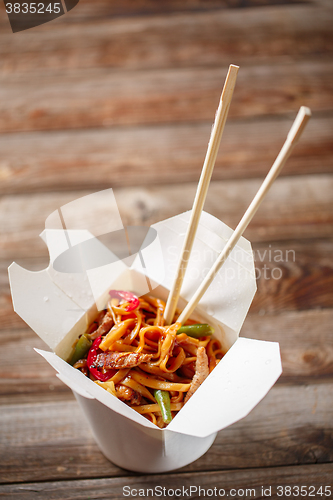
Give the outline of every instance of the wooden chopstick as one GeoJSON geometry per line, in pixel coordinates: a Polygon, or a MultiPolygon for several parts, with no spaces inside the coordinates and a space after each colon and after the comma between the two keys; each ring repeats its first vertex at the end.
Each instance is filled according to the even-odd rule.
{"type": "Polygon", "coordinates": [[[191,216],[184,242],[174,281],[169,294],[164,315],[165,323],[170,325],[174,316],[186,270],[200,218],[206,197],[210,181],[226,121],[235,85],[239,67],[234,65],[230,65],[220,100],[211,134],[205,159],[198,186],[192,209],[191,216]]]}
{"type": "Polygon", "coordinates": [[[187,320],[212,282],[214,278],[228,257],[252,219],[276,178],[280,172],[291,153],[293,148],[299,139],[311,115],[310,109],[305,106],[301,107],[293,124],[289,132],[286,140],[281,150],[269,172],[247,210],[221,253],[217,259],[202,283],[189,302],[177,320],[178,322],[183,323],[187,320]]]}

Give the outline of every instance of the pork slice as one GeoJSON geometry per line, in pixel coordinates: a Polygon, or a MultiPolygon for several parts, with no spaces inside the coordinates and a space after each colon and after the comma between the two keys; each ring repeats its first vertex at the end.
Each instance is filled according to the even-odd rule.
{"type": "Polygon", "coordinates": [[[128,402],[131,404],[135,405],[139,405],[140,404],[142,400],[142,395],[137,392],[133,390],[133,389],[117,383],[115,387],[117,396],[120,400],[128,402]]]}
{"type": "Polygon", "coordinates": [[[209,366],[208,359],[205,348],[201,346],[202,347],[198,347],[197,352],[196,368],[194,377],[193,378],[189,390],[186,395],[184,402],[185,404],[207,377],[209,374],[209,366]]]}
{"type": "Polygon", "coordinates": [[[145,354],[134,352],[130,352],[125,354],[120,352],[112,351],[107,353],[100,353],[97,357],[94,363],[93,367],[96,368],[114,369],[131,368],[137,366],[142,363],[146,363],[149,362],[153,355],[151,354],[145,354]]]}
{"type": "Polygon", "coordinates": [[[109,312],[107,312],[104,317],[99,327],[93,332],[90,334],[91,339],[96,339],[96,338],[109,332],[114,324],[113,319],[109,312]]]}

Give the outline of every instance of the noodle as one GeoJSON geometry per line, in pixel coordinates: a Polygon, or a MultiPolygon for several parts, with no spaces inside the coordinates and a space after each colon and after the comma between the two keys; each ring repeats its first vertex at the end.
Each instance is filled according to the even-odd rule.
{"type": "MultiPolygon", "coordinates": [[[[87,344],[86,351],[76,355],[74,367],[80,370],[103,388],[160,427],[165,427],[214,368],[223,356],[220,342],[209,334],[191,336],[186,333],[177,333],[182,324],[175,322],[168,326],[164,326],[164,315],[165,303],[160,299],[150,296],[138,298],[128,292],[113,291],[106,310],[102,311],[79,339],[74,349],[80,344],[87,344]],[[79,341],[84,337],[84,342],[79,341]]],[[[209,327],[208,325],[200,325],[189,319],[186,328],[209,327]]]]}

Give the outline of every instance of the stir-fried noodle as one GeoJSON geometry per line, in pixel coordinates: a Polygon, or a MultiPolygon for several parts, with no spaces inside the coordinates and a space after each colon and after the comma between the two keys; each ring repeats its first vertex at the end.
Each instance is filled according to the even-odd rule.
{"type": "Polygon", "coordinates": [[[165,306],[164,301],[149,295],[139,298],[128,292],[112,291],[110,300],[105,310],[101,312],[85,333],[79,339],[74,347],[74,352],[70,361],[73,366],[81,371],[102,387],[161,428],[166,426],[192,395],[218,363],[223,355],[220,342],[211,336],[213,330],[207,325],[202,325],[190,320],[183,327],[176,321],[178,313],[174,317],[175,322],[165,327],[163,318],[165,306]]]}

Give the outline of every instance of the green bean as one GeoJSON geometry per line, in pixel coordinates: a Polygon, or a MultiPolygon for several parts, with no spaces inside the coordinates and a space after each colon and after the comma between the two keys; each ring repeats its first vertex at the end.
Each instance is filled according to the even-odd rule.
{"type": "Polygon", "coordinates": [[[195,324],[191,325],[186,325],[181,327],[177,332],[177,334],[185,333],[186,334],[191,337],[195,338],[199,338],[205,336],[209,336],[213,334],[214,330],[210,325],[206,324],[195,324]]]}
{"type": "Polygon", "coordinates": [[[84,333],[79,339],[75,346],[75,348],[71,358],[69,362],[73,366],[78,360],[82,359],[86,355],[90,348],[92,344],[92,342],[84,333]]]}
{"type": "Polygon", "coordinates": [[[170,398],[169,393],[168,391],[156,389],[154,392],[154,396],[159,406],[161,411],[162,417],[164,423],[168,424],[172,421],[172,416],[170,406],[170,398]]]}

